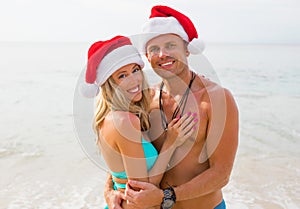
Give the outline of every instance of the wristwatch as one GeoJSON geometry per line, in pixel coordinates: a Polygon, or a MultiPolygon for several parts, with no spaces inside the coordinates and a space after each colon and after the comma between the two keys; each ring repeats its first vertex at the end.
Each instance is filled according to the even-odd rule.
{"type": "Polygon", "coordinates": [[[163,193],[164,195],[163,200],[161,204],[161,208],[164,209],[171,209],[175,203],[176,201],[176,197],[174,189],[171,187],[167,187],[169,188],[163,189],[163,193]]]}

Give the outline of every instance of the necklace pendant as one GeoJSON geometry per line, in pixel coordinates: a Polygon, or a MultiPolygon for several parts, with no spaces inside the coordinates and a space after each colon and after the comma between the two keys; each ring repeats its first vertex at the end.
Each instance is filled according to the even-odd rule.
{"type": "MultiPolygon", "coordinates": [[[[184,94],[180,100],[179,103],[175,109],[172,116],[172,121],[175,117],[176,119],[177,114],[179,114],[179,118],[181,118],[186,106],[186,104],[191,87],[193,82],[196,77],[196,73],[192,72],[192,76],[189,83],[188,87],[186,89],[184,94]],[[181,109],[181,114],[180,112],[181,109]]],[[[162,91],[164,84],[162,81],[160,88],[159,103],[159,104],[162,122],[162,127],[164,128],[164,132],[168,130],[168,125],[166,115],[165,115],[162,103],[162,91]]]]}

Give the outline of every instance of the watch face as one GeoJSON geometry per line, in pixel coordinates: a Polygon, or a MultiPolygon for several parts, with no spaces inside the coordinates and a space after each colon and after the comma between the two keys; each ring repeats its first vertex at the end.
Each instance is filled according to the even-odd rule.
{"type": "Polygon", "coordinates": [[[172,188],[168,188],[163,190],[164,196],[162,204],[161,203],[162,209],[171,209],[175,203],[176,201],[176,197],[173,189],[172,188]]]}

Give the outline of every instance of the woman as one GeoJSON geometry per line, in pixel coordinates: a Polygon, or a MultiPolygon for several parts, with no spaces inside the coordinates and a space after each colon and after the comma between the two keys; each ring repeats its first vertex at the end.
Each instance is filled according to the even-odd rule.
{"type": "MultiPolygon", "coordinates": [[[[96,96],[99,92],[99,87],[101,88],[97,105],[94,124],[98,139],[97,143],[105,160],[110,172],[114,178],[114,188],[123,192],[126,186],[124,182],[128,179],[132,179],[149,182],[158,186],[167,167],[170,159],[176,147],[181,145],[192,133],[196,123],[192,114],[187,114],[180,118],[175,118],[170,122],[166,131],[166,139],[161,150],[159,155],[147,137],[147,131],[150,127],[148,116],[152,94],[149,88],[142,70],[144,64],[138,52],[132,45],[128,38],[121,36],[117,36],[109,40],[95,43],[90,47],[88,54],[88,62],[86,74],[86,82],[90,84],[89,89],[85,91],[85,95],[90,96],[96,96]]],[[[126,203],[124,200],[122,206],[126,209],[126,203]]]]}

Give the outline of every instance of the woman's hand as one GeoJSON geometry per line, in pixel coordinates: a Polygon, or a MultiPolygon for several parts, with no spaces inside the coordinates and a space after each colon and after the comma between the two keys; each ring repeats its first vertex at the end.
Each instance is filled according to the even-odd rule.
{"type": "Polygon", "coordinates": [[[181,146],[193,133],[196,129],[196,125],[198,121],[197,117],[196,119],[197,114],[195,113],[192,114],[189,112],[185,114],[180,118],[178,117],[172,120],[168,125],[167,133],[167,137],[166,140],[173,144],[173,142],[175,147],[181,146]]]}
{"type": "Polygon", "coordinates": [[[108,206],[108,208],[121,209],[122,209],[122,201],[126,199],[125,194],[123,192],[115,190],[112,189],[112,190],[105,192],[105,200],[108,206]]]}

